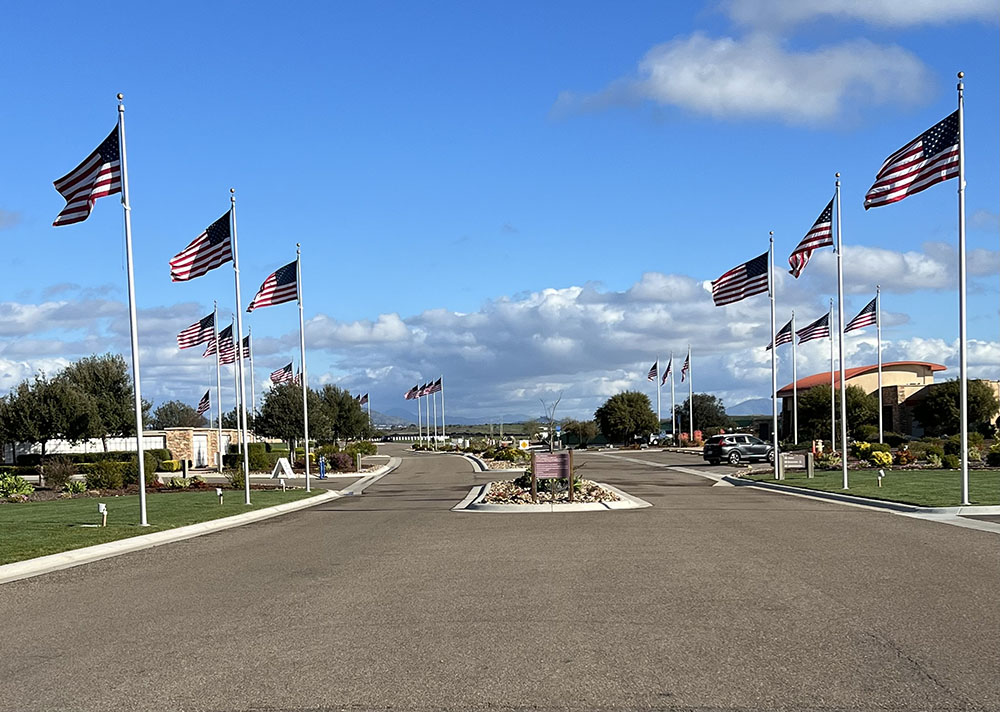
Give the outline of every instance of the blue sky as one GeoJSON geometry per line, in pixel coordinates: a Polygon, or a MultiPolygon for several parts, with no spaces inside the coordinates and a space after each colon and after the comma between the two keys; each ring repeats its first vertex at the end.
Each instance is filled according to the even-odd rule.
{"type": "MultiPolygon", "coordinates": [[[[0,173],[0,236],[7,246],[6,281],[0,300],[0,392],[42,368],[50,372],[90,352],[129,352],[121,210],[115,197],[99,201],[90,220],[74,226],[50,227],[63,202],[50,183],[84,158],[115,124],[115,93],[125,93],[143,394],[155,402],[176,398],[195,404],[215,375],[197,348],[178,353],[173,336],[219,303],[227,314],[234,310],[232,271],[224,268],[189,283],[171,284],[166,261],[228,208],[228,188],[237,188],[243,304],[271,271],[294,258],[295,242],[302,242],[309,380],[371,393],[377,411],[404,406],[400,394],[416,382],[445,374],[449,411],[470,418],[541,412],[539,401],[563,393],[562,414],[584,416],[621,388],[651,389],[644,376],[655,356],[694,348],[696,390],[716,393],[731,404],[768,394],[768,299],[760,296],[726,308],[714,308],[704,283],[766,249],[768,230],[774,230],[778,268],[833,194],[833,172],[843,173],[846,305],[848,319],[883,285],[885,359],[935,360],[957,375],[956,180],[893,205],[864,212],[862,198],[883,158],[955,109],[955,71],[966,71],[970,365],[974,375],[996,378],[1000,358],[998,184],[998,3],[994,0],[923,1],[745,0],[699,3],[300,3],[279,12],[262,3],[174,3],[169,10],[138,4],[26,4],[6,9],[0,34],[5,166],[0,173]]],[[[291,303],[248,315],[255,336],[258,394],[270,371],[298,356],[297,310],[291,303]]],[[[834,259],[829,248],[816,255],[798,282],[782,273],[777,294],[780,324],[794,308],[802,324],[822,314],[835,287],[834,259]]],[[[874,362],[874,332],[848,337],[848,366],[874,362]]],[[[800,349],[800,374],[828,368],[827,340],[800,349]]],[[[789,354],[782,348],[781,383],[790,379],[789,354]]]]}

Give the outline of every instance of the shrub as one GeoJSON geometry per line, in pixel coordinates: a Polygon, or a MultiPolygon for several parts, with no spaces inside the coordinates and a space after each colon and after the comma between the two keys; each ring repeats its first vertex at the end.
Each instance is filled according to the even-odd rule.
{"type": "Polygon", "coordinates": [[[951,437],[944,441],[944,451],[945,455],[960,455],[961,447],[960,437],[956,435],[951,437]]]}
{"type": "Polygon", "coordinates": [[[14,498],[18,500],[23,500],[28,495],[34,492],[34,487],[22,478],[16,475],[4,473],[0,477],[0,497],[9,498],[14,498]]]}
{"type": "Polygon", "coordinates": [[[197,475],[188,479],[189,484],[189,488],[198,489],[208,488],[208,483],[202,476],[197,475]]]}
{"type": "Polygon", "coordinates": [[[224,474],[229,486],[234,489],[240,490],[245,489],[246,482],[242,468],[224,470],[224,474]]]}
{"type": "Polygon", "coordinates": [[[856,439],[866,441],[877,441],[879,433],[877,425],[862,424],[852,429],[852,434],[856,439]]]}
{"type": "Polygon", "coordinates": [[[968,458],[969,462],[982,462],[983,458],[981,447],[973,446],[968,447],[968,458]]]}
{"type": "Polygon", "coordinates": [[[886,467],[891,465],[893,461],[892,455],[887,452],[879,450],[874,450],[868,455],[868,460],[873,466],[880,467],[886,467]]]}
{"type": "MultiPolygon", "coordinates": [[[[137,484],[139,480],[138,458],[133,456],[129,461],[121,464],[124,466],[122,470],[122,486],[126,487],[137,484]]],[[[159,463],[155,455],[147,451],[144,454],[144,467],[145,483],[147,487],[155,485],[158,481],[156,474],[156,470],[159,463]]]]}
{"type": "Polygon", "coordinates": [[[26,454],[18,455],[15,459],[15,465],[23,467],[38,467],[41,463],[41,454],[26,454]]]}
{"type": "Polygon", "coordinates": [[[167,483],[168,489],[186,489],[190,486],[190,482],[186,478],[180,477],[172,477],[167,483]]]}
{"type": "Polygon", "coordinates": [[[943,466],[947,469],[958,469],[961,464],[958,455],[950,454],[946,454],[942,460],[943,466]]]}
{"type": "Polygon", "coordinates": [[[942,466],[942,456],[935,453],[929,453],[926,459],[928,464],[932,468],[937,469],[942,466]]]}
{"type": "Polygon", "coordinates": [[[159,470],[165,472],[178,472],[182,470],[182,462],[179,460],[165,460],[160,462],[159,470]]]}
{"type": "Polygon", "coordinates": [[[85,482],[77,480],[70,480],[65,483],[63,490],[70,495],[81,494],[87,491],[87,485],[85,482]]]}
{"type": "Polygon", "coordinates": [[[86,477],[86,485],[88,490],[121,489],[123,485],[124,469],[130,463],[124,463],[105,460],[93,463],[87,466],[86,477]]]}
{"type": "Polygon", "coordinates": [[[918,459],[923,460],[927,460],[931,455],[935,455],[939,460],[945,455],[942,445],[935,441],[928,442],[924,441],[910,443],[909,448],[910,452],[918,459]]]}
{"type": "Polygon", "coordinates": [[[986,461],[989,466],[994,467],[1000,466],[1000,444],[994,444],[986,454],[986,461]]]}
{"type": "Polygon", "coordinates": [[[861,441],[852,442],[849,447],[850,454],[854,457],[860,459],[866,459],[871,451],[872,447],[872,443],[861,441]]]}
{"type": "Polygon", "coordinates": [[[250,470],[258,472],[265,471],[269,472],[272,468],[269,458],[263,443],[253,443],[249,445],[248,454],[249,464],[250,470]]]}
{"type": "Polygon", "coordinates": [[[349,444],[344,451],[360,453],[363,456],[367,456],[376,455],[378,451],[378,447],[375,443],[368,441],[358,441],[349,444]]]}
{"type": "Polygon", "coordinates": [[[913,464],[917,458],[908,448],[902,448],[897,451],[894,461],[896,465],[903,466],[913,464]]]}
{"type": "Polygon", "coordinates": [[[530,461],[530,455],[527,451],[523,451],[519,449],[508,447],[497,451],[494,455],[493,459],[501,461],[514,462],[525,462],[530,461]]]}
{"type": "Polygon", "coordinates": [[[163,461],[172,459],[172,454],[168,449],[156,448],[149,449],[144,449],[144,455],[147,456],[146,462],[151,461],[150,456],[156,461],[152,471],[156,471],[159,467],[159,464],[163,461]]]}
{"type": "Polygon", "coordinates": [[[894,448],[900,448],[907,440],[906,436],[898,433],[890,432],[885,432],[883,435],[883,441],[890,446],[894,448]]]}
{"type": "Polygon", "coordinates": [[[43,467],[45,480],[48,485],[54,489],[63,489],[64,487],[77,472],[77,465],[66,458],[55,458],[48,461],[43,467]]]}
{"type": "Polygon", "coordinates": [[[348,454],[343,452],[336,452],[326,456],[327,466],[327,470],[338,472],[350,472],[355,470],[354,458],[348,454]]]}
{"type": "Polygon", "coordinates": [[[815,463],[820,469],[829,470],[841,469],[842,465],[841,455],[835,451],[825,451],[817,456],[815,463]]]}

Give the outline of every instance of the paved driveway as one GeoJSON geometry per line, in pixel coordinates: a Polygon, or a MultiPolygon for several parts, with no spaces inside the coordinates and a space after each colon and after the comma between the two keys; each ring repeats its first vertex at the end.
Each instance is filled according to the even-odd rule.
{"type": "MultiPolygon", "coordinates": [[[[1000,536],[823,502],[727,486],[683,472],[589,454],[578,456],[586,476],[615,484],[655,505],[641,510],[530,515],[449,512],[473,484],[488,478],[455,456],[415,454],[360,497],[345,498],[277,519],[1,586],[0,709],[310,710],[623,709],[708,710],[999,710],[1000,536]]],[[[656,464],[700,465],[681,455],[642,453],[656,464]]]]}

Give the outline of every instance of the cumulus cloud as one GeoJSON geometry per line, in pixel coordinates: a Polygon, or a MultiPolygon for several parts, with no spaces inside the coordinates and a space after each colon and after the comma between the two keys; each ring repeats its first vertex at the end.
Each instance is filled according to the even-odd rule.
{"type": "Polygon", "coordinates": [[[724,4],[725,11],[734,21],[748,26],[769,28],[792,25],[810,21],[827,19],[859,21],[878,26],[899,27],[973,20],[996,22],[999,8],[995,0],[910,0],[903,2],[896,0],[728,0],[724,4]]]}
{"type": "Polygon", "coordinates": [[[827,123],[844,115],[855,98],[863,96],[867,107],[880,104],[911,105],[924,100],[929,79],[927,69],[916,56],[899,46],[882,46],[863,39],[809,51],[791,51],[773,38],[759,33],[745,38],[712,38],[701,32],[654,46],[639,63],[636,76],[618,80],[597,94],[562,93],[556,103],[556,111],[598,110],[617,104],[632,104],[648,100],[667,106],[674,106],[723,119],[770,118],[793,124],[827,123]]]}
{"type": "Polygon", "coordinates": [[[17,212],[0,209],[0,230],[8,229],[13,227],[20,223],[21,219],[21,214],[17,212]]]}

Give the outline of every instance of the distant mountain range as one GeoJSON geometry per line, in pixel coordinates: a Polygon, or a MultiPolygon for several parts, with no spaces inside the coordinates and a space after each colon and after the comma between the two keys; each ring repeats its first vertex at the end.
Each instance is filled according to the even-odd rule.
{"type": "Polygon", "coordinates": [[[767,398],[756,398],[747,400],[731,407],[726,407],[726,413],[731,416],[744,415],[769,415],[772,411],[772,406],[771,399],[767,398]]]}
{"type": "MultiPolygon", "coordinates": [[[[416,425],[418,421],[416,409],[412,412],[402,408],[392,408],[383,413],[375,410],[372,411],[372,421],[377,426],[395,426],[416,425]]],[[[484,418],[470,418],[458,416],[453,416],[446,414],[446,425],[476,425],[485,424],[489,421],[484,418]]],[[[522,415],[503,415],[503,423],[520,423],[533,419],[522,415]]],[[[498,418],[493,422],[499,422],[498,418]]]]}

